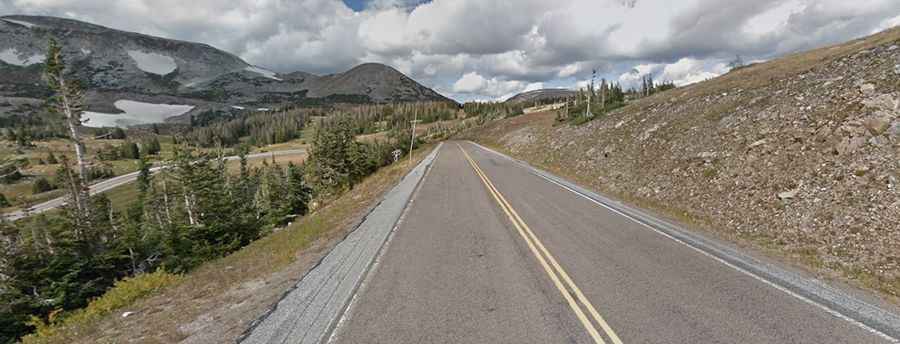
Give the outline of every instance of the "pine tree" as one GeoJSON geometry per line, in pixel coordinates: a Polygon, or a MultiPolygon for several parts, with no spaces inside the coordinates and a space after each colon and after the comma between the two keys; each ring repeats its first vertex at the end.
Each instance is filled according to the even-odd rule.
{"type": "Polygon", "coordinates": [[[297,166],[292,163],[289,163],[287,171],[287,187],[289,191],[289,206],[292,214],[300,215],[302,216],[307,214],[309,209],[308,205],[312,198],[312,189],[306,182],[304,175],[304,168],[301,166],[297,166]]]}
{"type": "Polygon", "coordinates": [[[120,149],[119,156],[126,159],[136,159],[140,157],[140,150],[137,144],[133,142],[129,141],[125,141],[119,148],[120,149]]]}
{"type": "Polygon", "coordinates": [[[40,177],[36,179],[32,185],[32,194],[38,194],[53,190],[54,186],[44,177],[40,177]]]}
{"type": "Polygon", "coordinates": [[[141,144],[140,149],[140,155],[157,155],[161,150],[161,145],[157,137],[155,136],[150,139],[146,140],[141,144]]]}
{"type": "Polygon", "coordinates": [[[138,161],[138,165],[139,173],[137,177],[138,189],[142,199],[145,197],[150,188],[151,184],[151,180],[150,165],[147,161],[145,156],[141,156],[138,161]]]}
{"type": "Polygon", "coordinates": [[[326,193],[335,189],[349,184],[350,173],[347,155],[354,138],[350,130],[350,121],[343,116],[339,120],[322,126],[316,133],[316,138],[310,150],[309,162],[310,178],[317,191],[326,193]]]}
{"type": "Polygon", "coordinates": [[[109,138],[112,139],[126,139],[127,137],[126,132],[121,128],[119,127],[115,127],[110,134],[109,138]]]}
{"type": "Polygon", "coordinates": [[[78,171],[78,178],[70,181],[70,190],[77,209],[81,213],[80,217],[89,219],[89,195],[87,187],[89,179],[84,145],[78,132],[83,123],[82,114],[84,99],[84,93],[76,82],[66,80],[65,75],[66,67],[61,48],[55,40],[51,38],[45,65],[45,75],[50,88],[55,94],[50,100],[53,111],[64,115],[69,132],[69,138],[73,143],[78,171]]]}
{"type": "Polygon", "coordinates": [[[31,135],[28,130],[25,126],[20,126],[15,136],[17,145],[21,147],[30,147],[33,145],[31,141],[32,139],[31,135]]]}

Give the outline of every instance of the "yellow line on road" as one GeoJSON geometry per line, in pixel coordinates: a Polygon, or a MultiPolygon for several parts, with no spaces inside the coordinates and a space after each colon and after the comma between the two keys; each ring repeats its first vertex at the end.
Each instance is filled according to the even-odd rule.
{"type": "Polygon", "coordinates": [[[622,344],[622,342],[608,324],[581,291],[533,232],[481,169],[478,165],[458,143],[458,148],[462,151],[468,161],[489,191],[521,235],[530,249],[578,318],[596,343],[604,344],[605,342],[593,324],[572,296],[573,293],[594,319],[601,327],[614,344],[622,344]],[[572,289],[572,294],[567,290],[562,281],[572,289]]]}

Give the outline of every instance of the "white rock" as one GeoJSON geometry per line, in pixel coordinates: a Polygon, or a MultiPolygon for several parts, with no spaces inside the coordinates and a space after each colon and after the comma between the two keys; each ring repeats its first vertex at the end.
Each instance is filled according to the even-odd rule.
{"type": "Polygon", "coordinates": [[[703,160],[708,160],[716,157],[718,155],[714,152],[702,152],[698,154],[698,158],[705,159],[703,160]]]}
{"type": "Polygon", "coordinates": [[[783,200],[795,198],[799,192],[799,188],[791,190],[790,190],[778,193],[778,198],[783,200]]]}
{"type": "Polygon", "coordinates": [[[126,318],[134,314],[134,312],[132,312],[128,311],[121,314],[122,318],[126,318]]]}
{"type": "Polygon", "coordinates": [[[866,95],[873,95],[875,92],[875,85],[867,83],[860,86],[860,88],[861,92],[866,95]]]}
{"type": "Polygon", "coordinates": [[[761,139],[749,145],[748,148],[751,148],[759,146],[766,143],[768,141],[765,139],[761,139]]]}

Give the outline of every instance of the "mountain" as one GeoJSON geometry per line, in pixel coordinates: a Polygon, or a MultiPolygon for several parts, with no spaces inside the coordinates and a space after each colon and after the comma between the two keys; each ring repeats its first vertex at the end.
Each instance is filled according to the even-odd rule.
{"type": "Polygon", "coordinates": [[[739,68],[717,78],[630,101],[627,105],[581,125],[559,123],[554,112],[528,114],[493,123],[473,134],[482,142],[569,178],[590,188],[716,233],[718,237],[733,238],[805,262],[824,276],[841,275],[893,295],[900,295],[900,266],[894,264],[900,239],[900,27],[864,38],[739,68]]]}
{"type": "Polygon", "coordinates": [[[141,110],[161,114],[162,118],[173,117],[184,119],[186,115],[207,111],[232,111],[245,108],[266,108],[290,103],[311,105],[342,102],[365,103],[378,102],[451,101],[388,66],[370,63],[355,67],[346,72],[322,76],[299,71],[282,75],[248,63],[234,55],[205,44],[168,39],[117,30],[69,19],[51,17],[14,15],[0,17],[0,114],[27,114],[38,110],[49,92],[42,80],[43,63],[49,39],[54,37],[62,46],[72,77],[78,79],[88,91],[88,110],[98,118],[94,123],[138,124],[149,121],[138,113],[126,119],[113,116],[124,113],[128,114],[134,102],[142,103],[141,110]],[[175,112],[165,112],[174,110],[153,104],[183,105],[175,112]]]}
{"type": "Polygon", "coordinates": [[[529,103],[539,101],[569,97],[576,95],[576,91],[565,89],[539,89],[541,90],[536,90],[520,93],[506,100],[507,103],[529,103]]]}

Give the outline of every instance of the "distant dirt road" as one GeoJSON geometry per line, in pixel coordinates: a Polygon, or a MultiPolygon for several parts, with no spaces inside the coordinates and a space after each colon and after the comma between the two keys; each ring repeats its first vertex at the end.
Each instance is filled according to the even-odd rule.
{"type": "MultiPolygon", "coordinates": [[[[133,172],[108,179],[94,184],[90,186],[90,192],[92,195],[102,193],[110,190],[116,187],[135,181],[140,172],[133,172]]],[[[59,197],[33,206],[27,213],[27,215],[31,215],[40,213],[60,207],[66,203],[66,197],[59,197]]],[[[307,154],[305,149],[293,149],[291,150],[286,150],[261,153],[247,154],[248,160],[268,158],[273,156],[286,156],[307,154]]],[[[25,211],[20,210],[3,215],[9,220],[14,221],[26,217],[25,211]]],[[[150,168],[152,174],[166,167],[164,166],[150,168]]],[[[229,156],[224,159],[230,161],[239,159],[238,156],[229,156]]]]}

